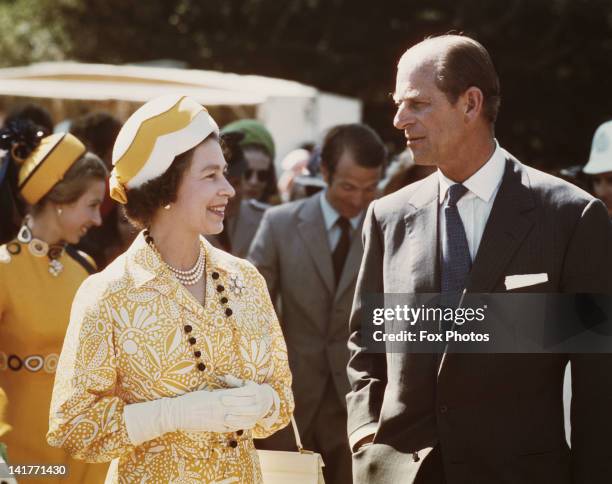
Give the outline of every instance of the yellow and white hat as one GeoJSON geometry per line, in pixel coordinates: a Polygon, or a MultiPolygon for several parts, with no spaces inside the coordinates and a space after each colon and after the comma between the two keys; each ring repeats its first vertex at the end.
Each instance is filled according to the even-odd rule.
{"type": "Polygon", "coordinates": [[[595,175],[608,172],[612,172],[612,121],[608,121],[598,127],[593,138],[590,157],[588,162],[583,169],[584,174],[595,175]]]}
{"type": "Polygon", "coordinates": [[[18,188],[21,195],[29,205],[33,205],[40,201],[53,187],[57,183],[62,180],[65,174],[74,163],[85,154],[86,149],[83,143],[70,133],[58,133],[43,138],[38,146],[23,160],[16,160],[17,163],[21,163],[18,174],[18,188]]]}
{"type": "Polygon", "coordinates": [[[151,100],[142,106],[130,116],[120,131],[115,143],[112,156],[114,168],[111,173],[110,186],[110,197],[120,203],[127,203],[127,190],[141,186],[145,183],[162,175],[170,166],[177,156],[195,147],[213,133],[219,135],[219,128],[206,109],[193,99],[186,96],[176,95],[167,95],[151,100]]]}

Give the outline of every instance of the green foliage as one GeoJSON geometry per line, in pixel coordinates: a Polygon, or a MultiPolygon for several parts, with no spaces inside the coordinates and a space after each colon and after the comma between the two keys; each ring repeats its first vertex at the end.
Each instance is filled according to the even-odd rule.
{"type": "Polygon", "coordinates": [[[68,37],[68,33],[64,31],[62,20],[57,14],[54,8],[59,2],[52,0],[1,0],[0,6],[0,65],[4,66],[17,65],[23,65],[37,61],[62,60],[70,50],[72,42],[68,37]]]}

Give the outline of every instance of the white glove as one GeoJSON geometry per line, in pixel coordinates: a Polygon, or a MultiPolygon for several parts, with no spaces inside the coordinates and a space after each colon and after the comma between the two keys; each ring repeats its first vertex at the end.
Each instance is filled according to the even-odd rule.
{"type": "Polygon", "coordinates": [[[280,400],[276,391],[269,384],[259,384],[249,380],[242,380],[231,375],[226,375],[224,378],[225,382],[230,386],[244,389],[251,396],[255,399],[255,411],[250,415],[245,414],[241,415],[234,415],[230,413],[227,418],[227,422],[232,425],[244,429],[250,429],[259,423],[268,429],[277,419],[279,414],[280,400]]]}
{"type": "Polygon", "coordinates": [[[126,405],[124,409],[124,417],[128,435],[133,444],[137,445],[160,436],[168,432],[180,431],[203,432],[232,432],[246,427],[235,425],[233,421],[241,423],[246,418],[248,422],[258,413],[259,409],[256,398],[251,390],[246,387],[210,391],[204,390],[196,391],[172,398],[164,398],[152,401],[126,405]]]}
{"type": "Polygon", "coordinates": [[[0,457],[0,482],[8,484],[17,484],[17,480],[12,477],[6,477],[4,476],[8,476],[8,466],[7,468],[6,463],[3,459],[1,455],[0,457]]]}

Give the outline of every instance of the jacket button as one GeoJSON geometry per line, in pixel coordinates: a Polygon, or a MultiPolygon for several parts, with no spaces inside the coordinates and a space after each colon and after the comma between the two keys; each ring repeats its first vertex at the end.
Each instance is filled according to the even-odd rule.
{"type": "Polygon", "coordinates": [[[233,314],[233,310],[232,312],[231,308],[227,308],[225,311],[226,316],[228,316],[228,317],[232,315],[233,314]]]}
{"type": "Polygon", "coordinates": [[[216,280],[217,279],[219,278],[219,273],[217,272],[213,272],[212,274],[212,278],[216,280]]]}
{"type": "Polygon", "coordinates": [[[440,413],[444,414],[447,413],[448,409],[449,408],[445,405],[441,405],[439,408],[440,413]]]}
{"type": "Polygon", "coordinates": [[[239,443],[235,440],[231,440],[228,445],[232,448],[236,448],[238,444],[239,443]]]}
{"type": "Polygon", "coordinates": [[[201,356],[201,351],[198,350],[194,352],[194,356],[197,358],[200,358],[201,356]]]}
{"type": "Polygon", "coordinates": [[[227,297],[223,297],[222,296],[221,301],[222,304],[226,304],[228,301],[227,297]]]}
{"type": "Polygon", "coordinates": [[[192,326],[190,325],[186,325],[185,324],[184,329],[186,333],[190,333],[192,330],[192,326]]]}
{"type": "Polygon", "coordinates": [[[237,431],[236,434],[238,436],[242,436],[244,432],[245,431],[241,429],[237,431]]]}
{"type": "Polygon", "coordinates": [[[223,292],[224,290],[224,286],[222,285],[218,285],[216,289],[217,289],[218,292],[223,292]]]}
{"type": "Polygon", "coordinates": [[[204,363],[200,362],[197,367],[200,371],[204,371],[206,369],[206,365],[204,363]]]}
{"type": "Polygon", "coordinates": [[[190,337],[189,340],[188,340],[191,345],[194,345],[196,342],[197,341],[195,337],[190,337]]]}

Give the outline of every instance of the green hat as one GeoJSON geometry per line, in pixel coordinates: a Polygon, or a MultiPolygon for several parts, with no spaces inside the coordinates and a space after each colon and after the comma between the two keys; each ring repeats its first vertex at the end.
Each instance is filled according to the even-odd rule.
{"type": "Polygon", "coordinates": [[[275,147],[273,139],[267,128],[259,121],[252,119],[243,119],[231,123],[227,125],[221,130],[221,134],[233,132],[239,132],[244,134],[244,138],[240,142],[240,146],[244,148],[245,146],[254,144],[259,145],[267,151],[272,159],[273,161],[275,157],[275,147]]]}

